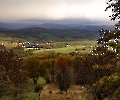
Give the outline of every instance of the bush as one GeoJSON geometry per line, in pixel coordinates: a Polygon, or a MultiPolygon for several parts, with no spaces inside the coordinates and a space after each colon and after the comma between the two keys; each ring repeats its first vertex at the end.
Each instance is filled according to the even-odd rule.
{"type": "Polygon", "coordinates": [[[35,91],[36,92],[38,92],[44,88],[42,86],[38,84],[37,86],[36,84],[35,91]]]}

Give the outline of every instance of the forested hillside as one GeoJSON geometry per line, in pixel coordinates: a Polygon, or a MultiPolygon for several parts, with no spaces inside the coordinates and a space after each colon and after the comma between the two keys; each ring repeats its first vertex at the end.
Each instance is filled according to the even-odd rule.
{"type": "Polygon", "coordinates": [[[66,29],[48,29],[40,27],[36,27],[32,28],[28,28],[16,30],[1,30],[0,32],[3,33],[4,33],[9,36],[14,37],[22,38],[30,40],[27,38],[31,37],[36,39],[33,40],[53,40],[58,41],[62,40],[60,41],[64,40],[64,41],[68,39],[68,40],[83,39],[97,39],[98,37],[98,31],[81,29],[68,29],[70,28],[66,29]]]}

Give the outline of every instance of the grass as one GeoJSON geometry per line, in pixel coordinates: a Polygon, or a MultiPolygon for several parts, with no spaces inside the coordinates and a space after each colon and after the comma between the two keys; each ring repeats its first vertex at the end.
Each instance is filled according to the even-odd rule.
{"type": "Polygon", "coordinates": [[[80,39],[81,40],[73,41],[69,41],[57,42],[57,44],[63,44],[76,45],[96,45],[96,40],[86,40],[88,39],[84,40],[80,39]]]}
{"type": "Polygon", "coordinates": [[[76,49],[72,46],[69,46],[67,47],[55,49],[55,52],[58,53],[68,53],[76,51],[74,50],[76,49]]]}
{"type": "Polygon", "coordinates": [[[0,37],[0,41],[11,41],[13,39],[10,37],[4,36],[6,37],[0,37]]]}
{"type": "Polygon", "coordinates": [[[35,54],[40,53],[53,52],[51,51],[58,53],[67,53],[75,51],[74,47],[66,47],[62,48],[56,48],[48,50],[46,49],[36,50],[32,52],[35,54]]]}
{"type": "Polygon", "coordinates": [[[14,40],[14,41],[17,40],[25,41],[26,40],[21,38],[9,36],[2,32],[0,32],[0,42],[10,42],[14,40]]]}
{"type": "Polygon", "coordinates": [[[56,53],[66,53],[75,52],[75,49],[78,48],[80,49],[79,52],[84,53],[89,53],[91,49],[92,48],[90,48],[92,44],[92,46],[96,45],[96,41],[90,40],[92,41],[86,40],[82,41],[78,41],[66,42],[59,42],[55,43],[59,45],[60,43],[61,45],[70,44],[66,47],[56,48],[52,48],[49,50],[46,49],[36,50],[33,51],[34,54],[41,53],[52,52],[52,51],[56,53]],[[83,50],[84,47],[86,50],[83,50]]]}
{"type": "MultiPolygon", "coordinates": [[[[52,52],[52,51],[56,53],[66,53],[75,52],[75,47],[73,46],[68,46],[70,47],[57,48],[52,49],[48,50],[47,49],[35,50],[33,52],[34,54],[41,53],[52,52]]],[[[83,46],[78,46],[81,48],[83,46]]]]}
{"type": "Polygon", "coordinates": [[[24,38],[29,41],[33,41],[37,39],[36,38],[28,36],[29,37],[24,38]]]}
{"type": "MultiPolygon", "coordinates": [[[[51,46],[50,50],[49,50],[42,48],[39,50],[33,50],[33,54],[37,54],[44,53],[48,52],[48,53],[52,52],[59,53],[68,53],[75,52],[76,47],[77,48],[81,49],[78,51],[81,53],[90,53],[88,52],[92,49],[87,47],[90,47],[96,45],[96,41],[94,40],[78,40],[76,41],[67,41],[59,42],[55,42],[55,44],[60,46],[62,48],[52,48],[51,46]],[[87,50],[83,50],[83,45],[86,49],[87,50]],[[66,46],[65,48],[66,44],[68,44],[67,48],[66,46]]],[[[11,44],[11,38],[6,39],[8,38],[5,39],[8,40],[10,41],[8,42],[9,41],[0,41],[0,45],[1,44],[3,43],[5,46],[9,47],[13,47],[19,45],[14,42],[11,44]]],[[[31,37],[27,37],[33,39],[33,40],[35,39],[31,37]]],[[[17,38],[14,38],[14,40],[17,40],[17,38]]],[[[52,37],[50,36],[48,34],[48,38],[49,37],[52,37]]],[[[25,52],[27,50],[25,47],[25,52]]],[[[45,35],[47,35],[47,34],[48,33],[44,34],[45,35]]],[[[2,38],[3,40],[4,40],[4,38],[2,38]]]]}
{"type": "MultiPolygon", "coordinates": [[[[38,100],[38,94],[40,93],[36,93],[35,94],[34,89],[36,85],[33,83],[32,79],[29,79],[27,83],[25,85],[24,92],[20,94],[18,94],[18,96],[16,98],[11,95],[9,96],[4,96],[0,98],[0,100],[38,100]]],[[[44,86],[46,84],[45,80],[41,77],[39,77],[37,85],[38,84],[41,84],[39,85],[44,86]]]]}

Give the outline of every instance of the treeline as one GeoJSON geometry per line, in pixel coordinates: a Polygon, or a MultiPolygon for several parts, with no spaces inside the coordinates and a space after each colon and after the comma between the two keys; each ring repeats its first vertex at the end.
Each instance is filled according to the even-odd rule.
{"type": "MultiPolygon", "coordinates": [[[[67,91],[71,85],[86,85],[90,88],[87,88],[92,92],[95,99],[96,100],[101,100],[106,97],[111,97],[113,96],[118,97],[120,96],[119,92],[120,80],[119,62],[116,56],[116,53],[106,50],[103,55],[81,54],[77,54],[73,55],[69,54],[59,54],[53,53],[49,54],[45,54],[37,56],[25,58],[24,59],[20,58],[14,54],[13,50],[9,50],[11,51],[4,51],[0,52],[0,96],[6,95],[11,93],[15,96],[22,91],[24,83],[26,82],[28,78],[32,78],[35,85],[36,83],[37,85],[37,81],[40,75],[42,78],[43,76],[46,81],[46,83],[54,83],[60,88],[61,92],[64,91],[68,92],[67,91]]],[[[100,50],[96,51],[99,52],[99,51],[100,50]]]]}

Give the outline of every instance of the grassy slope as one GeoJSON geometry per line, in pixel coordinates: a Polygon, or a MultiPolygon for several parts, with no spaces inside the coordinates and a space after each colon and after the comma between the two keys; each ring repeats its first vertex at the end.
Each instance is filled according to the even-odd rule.
{"type": "Polygon", "coordinates": [[[25,39],[16,37],[8,36],[7,34],[3,33],[0,32],[0,42],[9,42],[17,40],[24,41],[25,41],[25,39]]]}
{"type": "Polygon", "coordinates": [[[0,33],[0,41],[11,41],[12,37],[7,36],[5,33],[0,33]]]}

